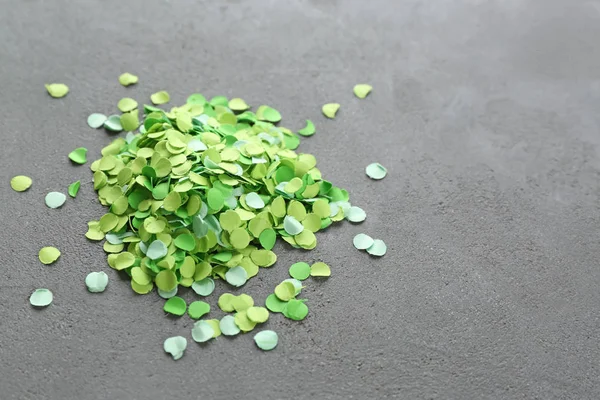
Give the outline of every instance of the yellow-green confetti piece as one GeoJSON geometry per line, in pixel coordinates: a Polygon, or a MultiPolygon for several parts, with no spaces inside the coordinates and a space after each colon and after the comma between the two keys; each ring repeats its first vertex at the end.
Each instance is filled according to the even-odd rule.
{"type": "Polygon", "coordinates": [[[262,245],[264,249],[268,250],[272,250],[276,242],[276,232],[272,229],[269,228],[264,230],[260,233],[259,240],[260,244],[262,245]]]}
{"type": "Polygon", "coordinates": [[[246,332],[253,330],[256,325],[256,323],[248,319],[246,311],[236,312],[234,319],[234,321],[241,331],[246,332]]]}
{"type": "Polygon", "coordinates": [[[223,335],[228,336],[234,336],[240,333],[240,329],[235,323],[235,319],[234,317],[230,315],[226,315],[221,319],[219,323],[219,327],[223,335]]]}
{"type": "Polygon", "coordinates": [[[353,91],[356,97],[363,99],[373,90],[372,86],[367,84],[358,84],[354,86],[353,91]]]}
{"type": "Polygon", "coordinates": [[[169,102],[170,98],[169,94],[165,91],[160,91],[151,95],[151,100],[153,104],[158,105],[164,104],[169,102]]]}
{"type": "Polygon", "coordinates": [[[284,316],[290,319],[298,321],[304,319],[308,314],[308,308],[302,300],[291,299],[287,304],[285,308],[282,312],[284,316]]]}
{"type": "Polygon", "coordinates": [[[306,137],[314,135],[316,131],[314,124],[311,120],[306,120],[306,126],[303,128],[297,131],[298,134],[306,137]]]}
{"type": "Polygon", "coordinates": [[[66,96],[69,91],[69,89],[67,85],[60,83],[52,83],[50,84],[46,84],[45,86],[47,91],[51,97],[56,98],[61,98],[65,96],[66,96]]]}
{"type": "Polygon", "coordinates": [[[191,318],[195,319],[199,319],[210,311],[210,305],[207,303],[203,301],[193,301],[188,307],[188,314],[191,318]]]}
{"type": "Polygon", "coordinates": [[[233,304],[233,300],[237,297],[230,293],[224,293],[219,297],[218,301],[218,305],[221,310],[225,312],[233,312],[235,309],[233,304]]]}
{"type": "Polygon", "coordinates": [[[264,330],[255,334],[254,339],[255,343],[260,349],[264,351],[268,351],[272,350],[277,346],[278,342],[278,337],[277,333],[271,330],[264,330]]]}
{"type": "Polygon", "coordinates": [[[134,110],[132,111],[123,113],[120,117],[120,122],[121,126],[124,131],[129,132],[133,131],[138,128],[139,124],[138,114],[138,110],[134,110]]]}
{"type": "Polygon", "coordinates": [[[43,263],[43,264],[48,265],[53,263],[60,257],[61,253],[57,248],[49,246],[41,248],[38,255],[39,260],[43,263]]]}
{"type": "Polygon", "coordinates": [[[30,177],[22,175],[18,175],[18,176],[13,177],[10,182],[11,187],[14,191],[19,192],[23,192],[27,190],[31,187],[32,183],[32,179],[30,177]]]}
{"type": "Polygon", "coordinates": [[[103,125],[107,119],[107,116],[103,114],[99,113],[93,113],[88,116],[87,122],[89,126],[94,129],[97,129],[103,126],[103,125]]]}
{"type": "Polygon", "coordinates": [[[386,254],[387,248],[386,244],[381,240],[379,239],[375,239],[370,247],[366,249],[367,253],[374,256],[380,257],[386,254]]]}
{"type": "Polygon", "coordinates": [[[178,316],[184,315],[186,311],[186,304],[184,299],[177,296],[175,296],[168,299],[165,303],[163,308],[165,312],[178,316]]]}
{"type": "Polygon", "coordinates": [[[231,302],[232,305],[234,310],[239,312],[242,311],[246,311],[246,310],[254,305],[254,301],[252,297],[246,294],[241,294],[239,295],[234,297],[231,302]]]}
{"type": "Polygon", "coordinates": [[[176,336],[168,338],[164,341],[163,348],[165,352],[171,354],[173,360],[177,360],[182,357],[187,347],[187,338],[180,336],[176,336]]]}
{"type": "Polygon", "coordinates": [[[259,323],[263,323],[267,321],[269,317],[269,313],[267,309],[263,307],[256,307],[254,306],[249,308],[246,310],[247,316],[252,322],[259,323]]]}
{"type": "Polygon", "coordinates": [[[71,197],[75,198],[76,197],[78,193],[80,188],[81,182],[78,180],[69,185],[68,189],[68,193],[71,197]]]}
{"type": "Polygon", "coordinates": [[[97,293],[104,292],[108,283],[108,275],[103,272],[92,272],[87,275],[85,279],[85,283],[89,292],[93,293],[97,293]]]}
{"type": "Polygon", "coordinates": [[[340,107],[340,104],[336,103],[329,103],[322,106],[322,112],[327,118],[334,119],[340,107]]]}
{"type": "Polygon", "coordinates": [[[309,264],[305,262],[298,262],[294,264],[289,268],[289,273],[292,278],[296,279],[301,281],[306,279],[310,276],[311,272],[311,269],[309,264]]]}
{"type": "Polygon", "coordinates": [[[131,98],[127,97],[124,98],[123,98],[118,102],[117,106],[120,111],[124,113],[129,112],[137,108],[138,104],[137,101],[131,98]]]}
{"type": "Polygon", "coordinates": [[[121,74],[118,79],[120,84],[126,87],[137,83],[139,79],[138,76],[132,74],[127,72],[121,74]]]}
{"type": "Polygon", "coordinates": [[[290,281],[285,281],[277,285],[274,292],[278,299],[284,301],[288,301],[296,296],[296,291],[295,286],[290,281]]]}
{"type": "Polygon", "coordinates": [[[366,174],[372,179],[376,180],[380,180],[384,178],[387,174],[387,169],[380,164],[378,163],[371,163],[373,164],[369,164],[366,168],[366,174]]]}
{"type": "Polygon", "coordinates": [[[275,109],[266,105],[262,105],[257,108],[256,115],[257,119],[263,121],[267,121],[273,123],[279,122],[281,119],[281,114],[275,109]]]}
{"type": "Polygon", "coordinates": [[[353,240],[353,246],[359,250],[366,250],[371,247],[374,243],[374,240],[369,236],[365,234],[361,233],[355,236],[353,240]]]}
{"type": "Polygon", "coordinates": [[[35,307],[45,307],[51,304],[53,300],[53,294],[49,289],[41,288],[35,290],[30,296],[29,300],[31,305],[35,307]]]}
{"type": "Polygon", "coordinates": [[[192,336],[193,340],[199,343],[206,342],[214,337],[215,331],[211,325],[207,321],[201,320],[195,323],[192,329],[192,336]]]}
{"type": "Polygon", "coordinates": [[[239,98],[234,98],[230,100],[229,99],[228,105],[230,109],[237,112],[241,112],[246,110],[250,108],[246,102],[243,99],[239,98]]]}
{"type": "Polygon", "coordinates": [[[88,150],[84,147],[80,147],[70,152],[68,156],[71,161],[77,164],[81,165],[86,163],[87,161],[86,155],[88,150]]]}
{"type": "Polygon", "coordinates": [[[322,262],[317,262],[312,265],[311,264],[310,271],[311,269],[310,275],[314,277],[329,277],[331,274],[330,267],[326,264],[322,262]]]}

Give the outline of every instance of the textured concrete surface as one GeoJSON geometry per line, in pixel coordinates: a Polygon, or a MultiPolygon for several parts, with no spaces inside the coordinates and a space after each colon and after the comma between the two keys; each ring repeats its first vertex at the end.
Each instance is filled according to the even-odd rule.
{"type": "Polygon", "coordinates": [[[2,283],[0,287],[0,387],[2,399],[380,399],[599,399],[598,342],[600,195],[600,2],[571,0],[476,0],[134,1],[0,0],[0,91],[2,98],[0,133],[2,283]],[[70,165],[65,155],[76,146],[87,146],[92,160],[113,137],[86,127],[86,116],[92,112],[112,113],[119,98],[129,94],[141,101],[160,88],[169,90],[176,105],[193,92],[241,96],[253,104],[269,103],[282,111],[286,127],[300,128],[306,117],[316,122],[318,134],[302,142],[301,150],[315,154],[326,177],[351,191],[352,201],[368,210],[368,220],[358,227],[345,223],[318,235],[319,247],[308,255],[279,245],[279,264],[250,282],[244,290],[263,299],[286,274],[286,267],[296,260],[327,260],[335,274],[325,283],[309,283],[305,293],[312,311],[306,321],[297,324],[276,316],[266,325],[280,333],[280,346],[270,354],[257,351],[250,335],[200,346],[191,342],[184,357],[175,363],[162,351],[162,341],[170,335],[189,335],[191,320],[164,317],[158,296],[137,296],[107,267],[101,246],[85,240],[86,222],[103,213],[92,192],[89,168],[70,165]],[[350,239],[361,231],[387,240],[389,253],[377,261],[353,249],[350,239]],[[80,196],[57,211],[45,208],[42,197],[50,190],[64,190],[76,178],[84,181],[80,196]],[[112,281],[104,295],[87,294],[83,281],[88,271],[107,270],[112,281]],[[35,287],[49,287],[55,294],[55,303],[43,311],[32,310],[27,298],[35,287]],[[37,250],[44,245],[57,245],[64,253],[56,265],[44,266],[37,261],[37,250]],[[389,168],[389,177],[376,183],[363,176],[364,166],[377,160],[389,168]],[[11,192],[7,182],[14,174],[32,175],[35,183],[28,193],[11,192]],[[61,100],[49,99],[42,84],[52,81],[68,83],[72,92],[61,100]],[[374,93],[364,101],[352,97],[352,85],[365,81],[374,85],[374,93]],[[333,101],[343,104],[337,119],[331,122],[320,115],[320,105],[333,101]],[[126,70],[140,75],[140,84],[126,89],[117,84],[117,76],[126,70]]]}

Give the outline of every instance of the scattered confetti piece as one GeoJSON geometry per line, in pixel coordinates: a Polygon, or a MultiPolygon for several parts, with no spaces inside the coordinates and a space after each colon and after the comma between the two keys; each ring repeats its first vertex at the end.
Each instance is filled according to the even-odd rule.
{"type": "Polygon", "coordinates": [[[346,219],[351,222],[355,223],[362,222],[366,219],[366,212],[362,209],[360,207],[352,206],[352,208],[351,206],[346,214],[346,219]]]}
{"type": "Polygon", "coordinates": [[[387,169],[380,164],[378,163],[371,163],[373,164],[369,164],[366,168],[366,173],[371,179],[378,180],[383,179],[387,174],[387,169]]]}
{"type": "Polygon", "coordinates": [[[312,121],[310,120],[306,120],[306,126],[303,128],[297,131],[298,134],[305,137],[312,136],[316,132],[315,127],[312,121]]]}
{"type": "Polygon", "coordinates": [[[291,277],[301,281],[306,279],[310,276],[311,272],[311,269],[309,264],[305,262],[298,262],[294,264],[289,268],[289,273],[291,277]]]}
{"type": "Polygon", "coordinates": [[[193,319],[199,319],[210,311],[210,305],[207,303],[203,301],[194,301],[189,305],[188,310],[188,315],[193,319]]]}
{"type": "Polygon", "coordinates": [[[94,129],[97,129],[103,126],[103,125],[107,119],[107,116],[103,114],[99,113],[93,113],[88,116],[87,122],[89,126],[94,129]]]}
{"type": "Polygon", "coordinates": [[[51,208],[55,209],[60,207],[65,203],[66,199],[66,195],[62,193],[58,192],[49,192],[45,197],[45,202],[48,207],[51,208]]]}
{"type": "Polygon", "coordinates": [[[234,317],[230,315],[225,315],[221,320],[219,324],[220,329],[223,335],[230,336],[234,336],[240,333],[240,329],[235,323],[235,319],[234,317]]]}
{"type": "Polygon", "coordinates": [[[250,321],[257,323],[263,323],[267,321],[269,317],[269,313],[267,309],[263,307],[258,307],[252,306],[246,310],[247,316],[250,321]]]}
{"type": "Polygon", "coordinates": [[[56,98],[61,98],[65,96],[66,96],[69,91],[69,89],[67,85],[60,83],[53,83],[49,84],[45,85],[47,91],[50,95],[51,97],[56,98]]]}
{"type": "Polygon", "coordinates": [[[271,107],[264,105],[262,105],[257,108],[256,117],[258,120],[272,122],[270,123],[275,123],[280,121],[282,117],[278,110],[271,107]]]}
{"type": "Polygon", "coordinates": [[[75,198],[76,197],[78,193],[80,188],[81,182],[78,180],[69,185],[68,190],[68,194],[73,198],[75,198]]]}
{"type": "Polygon", "coordinates": [[[187,347],[187,338],[180,336],[171,337],[166,339],[163,346],[165,352],[171,354],[174,360],[180,359],[183,355],[187,347]]]}
{"type": "Polygon", "coordinates": [[[27,190],[31,187],[32,183],[32,179],[30,177],[22,175],[18,175],[18,176],[13,177],[10,182],[11,188],[15,191],[19,192],[23,192],[27,190]]]}
{"type": "Polygon", "coordinates": [[[53,300],[53,293],[49,290],[44,288],[40,288],[35,290],[31,295],[29,299],[31,305],[38,307],[45,307],[51,304],[53,300]]]}
{"type": "Polygon", "coordinates": [[[120,117],[120,122],[121,126],[124,131],[129,132],[133,131],[139,127],[138,110],[134,110],[132,111],[123,113],[120,117]]]}
{"type": "Polygon", "coordinates": [[[163,308],[165,312],[178,316],[184,315],[186,311],[186,304],[183,298],[177,296],[173,296],[166,301],[163,308]]]}
{"type": "Polygon", "coordinates": [[[374,244],[374,240],[369,236],[365,234],[361,233],[355,236],[353,240],[353,245],[359,250],[365,250],[369,248],[374,244]]]}
{"type": "Polygon", "coordinates": [[[38,256],[40,261],[44,264],[48,265],[53,263],[60,257],[61,253],[58,249],[54,247],[49,246],[47,247],[43,247],[39,252],[38,256]]]}
{"type": "Polygon", "coordinates": [[[264,330],[255,334],[254,339],[255,343],[260,349],[265,351],[269,351],[273,349],[277,346],[278,342],[278,337],[277,333],[271,330],[264,330]]]}
{"type": "Polygon", "coordinates": [[[121,124],[121,117],[118,115],[110,115],[106,120],[103,125],[106,130],[113,132],[120,132],[124,129],[123,128],[121,124]]]}
{"type": "Polygon", "coordinates": [[[80,147],[70,152],[68,156],[70,160],[77,164],[81,165],[86,163],[87,161],[86,155],[88,150],[84,147],[80,147]]]}
{"type": "Polygon", "coordinates": [[[285,317],[296,321],[303,320],[308,314],[309,310],[305,303],[301,300],[291,299],[283,310],[282,312],[285,317]]]}
{"type": "Polygon", "coordinates": [[[211,339],[212,339],[215,334],[214,328],[207,321],[201,320],[195,323],[192,329],[192,337],[194,341],[201,343],[206,342],[211,339]]]}
{"type": "Polygon", "coordinates": [[[248,278],[247,272],[244,268],[240,266],[235,267],[231,268],[226,272],[225,277],[226,281],[231,285],[235,287],[239,287],[245,284],[248,278]]]}
{"type": "Polygon", "coordinates": [[[127,72],[122,74],[119,77],[119,83],[125,87],[138,83],[139,77],[130,73],[127,72]]]}
{"type": "Polygon", "coordinates": [[[386,251],[387,251],[387,247],[383,241],[379,239],[375,239],[373,243],[366,251],[371,255],[380,257],[384,255],[385,255],[386,251]]]}
{"type": "Polygon", "coordinates": [[[151,100],[153,104],[158,105],[164,104],[169,102],[170,100],[170,95],[165,91],[160,91],[151,95],[151,100]]]}
{"type": "Polygon", "coordinates": [[[137,108],[138,104],[137,101],[131,98],[127,97],[124,98],[123,98],[118,102],[117,106],[120,111],[124,113],[129,112],[137,108]]]}
{"type": "Polygon", "coordinates": [[[330,267],[326,264],[322,262],[315,262],[310,268],[311,272],[310,275],[314,277],[329,277],[331,274],[330,267]]]}
{"type": "Polygon", "coordinates": [[[229,99],[228,105],[229,107],[232,111],[241,112],[248,110],[250,108],[246,102],[243,99],[239,98],[234,98],[230,100],[229,99]]]}
{"type": "Polygon", "coordinates": [[[282,312],[285,308],[287,301],[283,301],[278,298],[275,294],[270,294],[267,298],[265,302],[265,305],[270,311],[275,312],[282,312]]]}
{"type": "Polygon", "coordinates": [[[368,95],[372,90],[373,89],[371,85],[365,84],[356,84],[353,89],[355,96],[361,99],[363,99],[368,96],[368,95]]]}
{"type": "Polygon", "coordinates": [[[103,272],[92,272],[87,275],[85,279],[85,283],[89,292],[93,293],[97,293],[104,292],[108,283],[108,275],[103,272]]]}
{"type": "Polygon", "coordinates": [[[340,104],[336,103],[329,103],[322,106],[322,112],[327,118],[334,119],[340,107],[340,104]]]}
{"type": "Polygon", "coordinates": [[[214,280],[210,278],[204,278],[204,279],[197,281],[194,282],[191,286],[195,293],[201,296],[209,296],[214,291],[215,285],[214,280]]]}
{"type": "Polygon", "coordinates": [[[278,299],[282,301],[288,301],[296,296],[296,289],[292,282],[285,281],[277,285],[274,292],[278,299]]]}

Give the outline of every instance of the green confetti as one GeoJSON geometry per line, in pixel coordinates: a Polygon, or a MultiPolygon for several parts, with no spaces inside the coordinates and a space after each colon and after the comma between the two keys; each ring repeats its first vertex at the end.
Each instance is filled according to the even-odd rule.
{"type": "Polygon", "coordinates": [[[188,315],[193,319],[199,319],[210,311],[210,305],[207,303],[203,301],[194,301],[189,305],[188,310],[188,315]]]}
{"type": "Polygon", "coordinates": [[[170,98],[169,94],[165,91],[160,91],[151,95],[151,100],[153,104],[158,105],[164,104],[169,102],[170,98]]]}
{"type": "Polygon", "coordinates": [[[53,300],[53,293],[49,290],[44,288],[40,288],[35,290],[31,295],[29,299],[31,305],[35,307],[45,307],[51,304],[53,300]]]}
{"type": "Polygon", "coordinates": [[[167,255],[168,249],[166,245],[160,240],[154,240],[150,245],[147,250],[146,252],[146,256],[152,260],[156,260],[161,258],[167,255]]]}
{"type": "Polygon", "coordinates": [[[266,298],[265,305],[270,311],[275,312],[282,312],[287,304],[287,301],[283,301],[278,298],[275,294],[271,294],[266,298]]]}
{"type": "Polygon", "coordinates": [[[69,185],[68,190],[68,194],[73,198],[75,198],[76,197],[78,193],[80,188],[81,182],[78,180],[69,185]]]}
{"type": "Polygon", "coordinates": [[[371,92],[373,88],[370,85],[366,84],[358,84],[354,86],[353,91],[356,97],[363,99],[371,92]]]}
{"type": "Polygon", "coordinates": [[[45,197],[45,202],[48,207],[54,209],[59,208],[65,203],[66,199],[66,195],[62,193],[58,192],[49,192],[45,197]]]}
{"type": "Polygon", "coordinates": [[[131,98],[127,97],[123,98],[119,101],[117,106],[120,111],[124,113],[132,111],[137,108],[138,104],[137,101],[131,98]]]}
{"type": "Polygon", "coordinates": [[[273,123],[279,122],[282,118],[280,112],[275,109],[265,105],[262,105],[257,108],[256,115],[257,119],[263,121],[267,121],[273,123]]]}
{"type": "Polygon", "coordinates": [[[329,277],[331,274],[330,267],[326,264],[322,262],[317,262],[312,265],[311,264],[310,271],[311,269],[310,275],[314,277],[329,277]]]}
{"type": "Polygon", "coordinates": [[[65,96],[66,96],[69,91],[69,89],[67,85],[60,83],[52,83],[50,84],[46,84],[45,86],[47,91],[51,97],[56,98],[61,98],[65,96]]]}
{"type": "Polygon", "coordinates": [[[70,152],[68,156],[71,161],[77,164],[83,165],[87,162],[87,158],[86,157],[88,149],[84,147],[80,147],[70,152]]]}
{"type": "Polygon", "coordinates": [[[366,168],[366,174],[372,179],[376,180],[380,180],[384,178],[387,174],[387,169],[380,164],[378,163],[371,163],[373,164],[369,164],[366,168]]]}
{"type": "Polygon", "coordinates": [[[231,285],[235,287],[239,287],[244,285],[248,278],[247,272],[244,268],[240,266],[235,266],[237,267],[230,268],[225,275],[226,281],[231,285]]]}
{"type": "Polygon", "coordinates": [[[278,299],[282,301],[288,301],[296,296],[296,291],[295,287],[293,283],[285,281],[276,286],[276,287],[274,292],[278,299]]]}
{"type": "Polygon", "coordinates": [[[374,244],[374,240],[369,236],[365,234],[361,233],[355,236],[353,240],[353,246],[359,250],[365,250],[369,248],[374,244]]]}
{"type": "Polygon", "coordinates": [[[291,277],[301,281],[306,279],[310,276],[311,272],[311,269],[309,264],[305,262],[298,262],[294,264],[289,268],[289,273],[291,277]]]}
{"type": "Polygon", "coordinates": [[[240,333],[240,329],[235,323],[235,319],[234,317],[230,315],[226,315],[221,319],[219,323],[219,327],[223,335],[230,336],[234,336],[240,333]]]}
{"type": "Polygon", "coordinates": [[[171,354],[174,360],[180,359],[183,355],[187,347],[187,338],[180,336],[176,336],[168,338],[164,341],[163,347],[165,352],[171,354]]]}
{"type": "Polygon", "coordinates": [[[206,342],[211,339],[212,339],[215,334],[214,328],[207,321],[201,320],[195,323],[192,329],[192,337],[194,341],[201,343],[206,342]]]}
{"type": "Polygon", "coordinates": [[[269,313],[267,309],[263,307],[258,307],[252,306],[246,310],[247,316],[249,320],[258,324],[259,323],[263,323],[267,321],[269,317],[269,313]]]}
{"type": "Polygon", "coordinates": [[[263,248],[268,250],[272,250],[276,242],[276,232],[272,229],[269,228],[262,231],[259,236],[259,241],[263,248]]]}
{"type": "Polygon", "coordinates": [[[298,134],[306,137],[314,135],[316,131],[313,122],[310,120],[306,120],[306,126],[303,128],[297,131],[298,134]]]}
{"type": "Polygon", "coordinates": [[[175,296],[168,299],[165,303],[163,308],[165,312],[178,316],[184,315],[186,311],[186,304],[184,299],[177,296],[175,296]]]}
{"type": "Polygon", "coordinates": [[[49,246],[41,248],[38,255],[39,260],[44,264],[48,265],[53,263],[60,257],[61,253],[57,248],[49,246]]]}
{"type": "Polygon", "coordinates": [[[119,77],[119,82],[121,85],[126,87],[137,83],[138,83],[139,77],[130,73],[127,72],[122,74],[119,77]]]}
{"type": "Polygon", "coordinates": [[[123,128],[121,124],[121,117],[118,115],[110,115],[106,120],[103,125],[106,130],[113,132],[120,132],[124,129],[123,128]]]}
{"type": "Polygon", "coordinates": [[[373,243],[366,251],[371,255],[379,257],[384,256],[387,250],[387,247],[383,241],[379,239],[375,239],[373,243]]]}
{"type": "Polygon", "coordinates": [[[132,111],[123,113],[120,117],[120,122],[121,126],[124,131],[129,132],[133,131],[138,128],[139,124],[138,115],[138,110],[134,110],[132,111]]]}
{"type": "Polygon", "coordinates": [[[261,350],[268,351],[273,350],[277,346],[278,342],[278,337],[277,333],[271,330],[264,330],[254,335],[254,340],[256,344],[261,350]]]}
{"type": "Polygon", "coordinates": [[[204,278],[204,279],[194,282],[191,286],[195,293],[201,296],[209,296],[214,291],[215,285],[214,280],[210,278],[204,278]]]}
{"type": "Polygon", "coordinates": [[[243,99],[239,98],[234,98],[230,100],[229,99],[228,105],[230,109],[237,112],[241,112],[249,109],[250,108],[243,99]]]}
{"type": "Polygon", "coordinates": [[[322,112],[327,118],[334,119],[340,107],[340,104],[336,103],[329,103],[322,106],[322,112]]]}
{"type": "Polygon", "coordinates": [[[108,283],[108,275],[103,272],[92,272],[87,275],[85,279],[85,283],[89,292],[93,293],[97,293],[102,292],[105,290],[108,283]]]}
{"type": "Polygon", "coordinates": [[[282,313],[287,318],[298,321],[303,319],[307,316],[308,312],[308,308],[302,300],[291,299],[287,304],[282,313]]]}
{"type": "Polygon", "coordinates": [[[87,122],[89,126],[94,129],[97,129],[103,126],[107,119],[107,116],[103,114],[99,113],[93,113],[88,116],[87,122]]]}
{"type": "Polygon", "coordinates": [[[30,177],[22,175],[18,175],[18,176],[13,177],[10,182],[11,187],[14,191],[19,192],[23,192],[27,190],[31,187],[32,183],[32,179],[30,177]]]}
{"type": "Polygon", "coordinates": [[[356,223],[364,221],[366,218],[366,214],[364,210],[359,207],[353,206],[352,207],[351,206],[346,214],[345,212],[346,218],[347,220],[351,222],[356,223]]]}

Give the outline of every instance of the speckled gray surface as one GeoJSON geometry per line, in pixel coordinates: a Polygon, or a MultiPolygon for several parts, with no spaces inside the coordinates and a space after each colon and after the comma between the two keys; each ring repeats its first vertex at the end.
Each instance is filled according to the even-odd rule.
{"type": "Polygon", "coordinates": [[[378,399],[596,399],[600,397],[598,340],[600,292],[599,244],[600,144],[600,1],[521,0],[219,1],[132,1],[0,0],[0,90],[2,97],[0,128],[2,283],[0,287],[0,386],[2,399],[378,399]],[[200,347],[191,341],[185,356],[176,363],[162,352],[162,341],[171,334],[189,336],[190,320],[165,318],[158,296],[137,296],[107,267],[101,246],[85,240],[86,221],[102,215],[91,188],[89,168],[72,166],[65,157],[73,147],[88,146],[92,159],[113,137],[86,127],[89,112],[112,113],[119,98],[129,94],[141,101],[160,88],[169,90],[176,105],[193,92],[241,96],[253,104],[270,103],[282,112],[286,126],[300,128],[306,117],[316,122],[318,134],[303,141],[300,149],[316,155],[325,176],[351,192],[352,201],[369,212],[367,222],[357,226],[344,223],[318,235],[319,248],[306,254],[278,246],[279,264],[250,282],[245,290],[261,300],[285,276],[288,264],[300,260],[325,260],[333,266],[333,277],[322,283],[310,282],[305,291],[312,313],[303,323],[293,323],[276,316],[266,325],[280,333],[280,346],[270,354],[257,351],[249,335],[200,347]],[[350,239],[360,231],[386,239],[390,251],[377,261],[353,249],[350,239]],[[45,192],[65,189],[76,178],[84,181],[79,197],[56,211],[42,205],[45,192]],[[83,281],[86,273],[105,269],[112,280],[102,295],[87,293],[83,281]],[[56,294],[53,305],[42,311],[33,310],[26,299],[35,287],[48,287],[56,294]],[[64,253],[56,265],[44,266],[37,261],[37,250],[44,245],[57,245],[64,253]],[[389,168],[388,178],[375,183],[364,176],[364,165],[377,160],[389,168]],[[32,175],[35,185],[25,194],[11,191],[7,181],[15,174],[32,175]],[[42,84],[52,81],[68,83],[72,92],[62,100],[50,99],[42,84]],[[367,100],[354,99],[351,86],[365,80],[376,88],[367,100]],[[333,101],[343,104],[336,121],[324,120],[319,105],[333,101]],[[126,70],[140,75],[140,84],[126,89],[117,84],[117,76],[126,70]]]}

